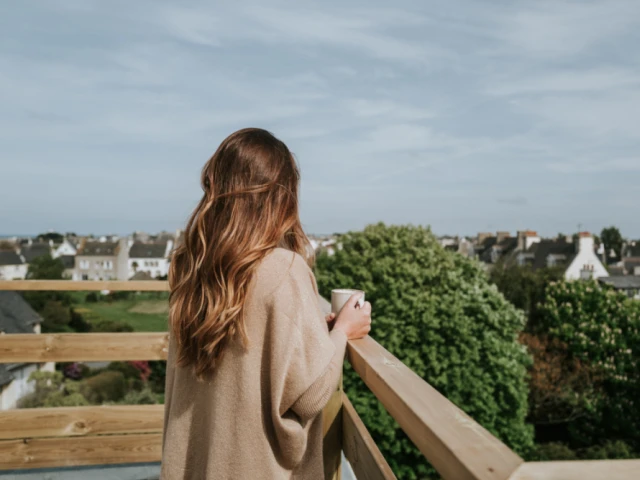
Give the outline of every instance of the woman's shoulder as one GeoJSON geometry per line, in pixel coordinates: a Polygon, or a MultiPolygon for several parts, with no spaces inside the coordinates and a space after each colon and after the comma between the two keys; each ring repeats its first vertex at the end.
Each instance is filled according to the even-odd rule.
{"type": "Polygon", "coordinates": [[[286,275],[307,275],[311,270],[306,261],[299,253],[284,248],[278,247],[268,252],[261,262],[257,269],[260,273],[273,275],[280,278],[286,275]]]}

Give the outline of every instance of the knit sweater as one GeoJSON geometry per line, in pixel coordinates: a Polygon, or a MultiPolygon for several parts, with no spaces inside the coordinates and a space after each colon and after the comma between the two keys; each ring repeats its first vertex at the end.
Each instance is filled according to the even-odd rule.
{"type": "Polygon", "coordinates": [[[161,480],[292,479],[324,479],[322,452],[322,410],[338,386],[347,340],[343,332],[330,331],[319,306],[316,279],[301,255],[282,248],[275,248],[257,266],[249,285],[244,305],[246,329],[250,344],[246,350],[236,338],[231,342],[211,378],[198,382],[191,368],[175,366],[175,343],[170,336],[166,375],[165,404],[161,480]]]}

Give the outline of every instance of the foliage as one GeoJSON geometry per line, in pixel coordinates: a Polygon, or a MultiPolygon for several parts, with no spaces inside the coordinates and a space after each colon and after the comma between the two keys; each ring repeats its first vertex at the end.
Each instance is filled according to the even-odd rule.
{"type": "Polygon", "coordinates": [[[151,371],[149,377],[149,385],[152,390],[156,393],[164,394],[166,374],[166,361],[149,361],[148,363],[151,371]]]}
{"type": "Polygon", "coordinates": [[[126,381],[124,375],[118,371],[108,370],[83,380],[83,385],[82,392],[90,403],[99,404],[106,402],[113,402],[121,400],[124,396],[126,392],[126,381]]]}
{"type": "Polygon", "coordinates": [[[156,404],[160,403],[157,395],[150,389],[150,388],[146,387],[141,390],[137,391],[129,391],[119,403],[129,405],[137,405],[156,404]]]}
{"type": "Polygon", "coordinates": [[[15,246],[13,243],[6,240],[0,240],[0,251],[5,250],[15,251],[15,246]]]}
{"type": "Polygon", "coordinates": [[[65,379],[60,371],[53,372],[37,371],[30,375],[29,380],[35,382],[34,392],[23,397],[19,400],[18,405],[21,408],[50,407],[73,406],[79,406],[90,405],[85,397],[81,392],[81,387],[79,383],[74,381],[65,379]]]}
{"type": "Polygon", "coordinates": [[[85,298],[85,302],[88,303],[96,303],[98,300],[98,296],[97,292],[88,292],[85,298]]]}
{"type": "Polygon", "coordinates": [[[141,390],[144,385],[143,379],[141,377],[140,372],[133,364],[133,362],[128,362],[117,361],[109,363],[105,370],[108,371],[114,371],[122,373],[125,379],[127,386],[127,390],[141,390]]]}
{"type": "Polygon", "coordinates": [[[144,382],[147,382],[151,373],[151,370],[148,361],[131,361],[127,362],[138,371],[140,379],[144,382]]]}
{"type": "MultiPolygon", "coordinates": [[[[567,345],[555,338],[550,340],[547,335],[534,335],[525,333],[521,335],[520,342],[527,346],[535,361],[529,370],[529,420],[536,426],[553,426],[570,422],[589,414],[593,407],[601,398],[598,375],[588,363],[570,355],[567,345]]],[[[546,428],[551,431],[558,428],[546,428]]]]}
{"type": "Polygon", "coordinates": [[[538,444],[528,457],[526,461],[552,461],[575,460],[587,460],[630,459],[637,458],[637,456],[628,444],[622,441],[618,440],[616,441],[606,441],[601,444],[594,445],[590,447],[581,449],[571,449],[567,444],[559,442],[553,442],[538,444]]]}
{"type": "Polygon", "coordinates": [[[505,263],[501,259],[490,272],[490,279],[498,288],[508,301],[518,308],[524,311],[527,318],[526,330],[532,332],[539,330],[539,305],[544,301],[546,288],[549,283],[561,280],[563,276],[563,271],[561,267],[541,268],[534,271],[530,266],[521,266],[505,263]]]}
{"type": "Polygon", "coordinates": [[[55,244],[56,243],[62,243],[65,237],[61,234],[56,232],[46,232],[48,233],[40,234],[37,236],[37,240],[41,242],[49,242],[49,240],[53,240],[55,244]]]}
{"type": "Polygon", "coordinates": [[[80,363],[76,362],[71,363],[67,364],[62,368],[62,372],[65,378],[73,380],[79,380],[83,378],[83,370],[80,363]]]}
{"type": "Polygon", "coordinates": [[[640,363],[640,303],[627,298],[624,294],[609,288],[602,288],[594,281],[558,282],[549,286],[545,302],[541,308],[543,323],[550,336],[566,344],[569,356],[588,366],[593,371],[592,386],[600,392],[594,399],[587,414],[569,425],[571,446],[578,448],[593,445],[602,439],[626,441],[636,451],[640,450],[640,396],[640,378],[638,374],[640,363]]]}
{"type": "Polygon", "coordinates": [[[577,453],[565,444],[560,442],[550,442],[548,443],[537,444],[527,458],[527,461],[550,461],[573,460],[577,460],[578,458],[577,453]]]}
{"type": "Polygon", "coordinates": [[[133,327],[127,323],[117,321],[107,320],[103,320],[93,325],[92,331],[97,332],[130,332],[134,331],[133,327]]]}
{"type": "Polygon", "coordinates": [[[617,258],[621,258],[623,243],[623,238],[618,228],[614,226],[602,229],[600,236],[605,247],[609,250],[614,250],[616,254],[617,258]]]}
{"type": "Polygon", "coordinates": [[[27,274],[26,279],[39,279],[56,280],[63,279],[63,276],[65,269],[64,265],[60,259],[55,259],[50,255],[48,254],[37,257],[30,262],[27,274]]]}
{"type": "MultiPolygon", "coordinates": [[[[526,366],[530,361],[525,349],[516,340],[524,325],[524,317],[487,280],[486,274],[477,262],[443,249],[429,230],[411,226],[388,226],[381,223],[368,226],[363,232],[350,232],[338,238],[340,246],[333,255],[319,254],[316,265],[316,276],[321,294],[328,298],[332,288],[362,288],[373,305],[373,337],[414,371],[491,432],[497,435],[518,452],[526,452],[532,445],[532,429],[524,422],[527,410],[526,366]]],[[[354,372],[348,368],[344,378],[345,389],[363,420],[399,478],[415,479],[434,474],[432,469],[354,372]]]]}

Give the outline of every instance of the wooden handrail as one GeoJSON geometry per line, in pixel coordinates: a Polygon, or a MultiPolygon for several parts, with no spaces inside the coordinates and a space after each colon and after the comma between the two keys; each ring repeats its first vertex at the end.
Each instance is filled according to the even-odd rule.
{"type": "Polygon", "coordinates": [[[94,435],[136,433],[161,433],[163,428],[163,405],[116,405],[114,406],[95,406],[36,408],[15,409],[0,411],[0,440],[57,437],[90,436],[94,435]]]}
{"type": "Polygon", "coordinates": [[[127,332],[125,333],[71,333],[49,334],[13,334],[0,336],[0,363],[42,362],[97,361],[166,360],[168,345],[168,332],[127,332]]]}
{"type": "Polygon", "coordinates": [[[13,291],[100,291],[104,290],[117,291],[169,291],[169,286],[167,281],[83,281],[57,280],[0,280],[0,291],[4,290],[13,291]]]}
{"type": "Polygon", "coordinates": [[[428,460],[445,479],[458,480],[507,480],[523,461],[520,457],[416,374],[370,337],[348,343],[348,358],[354,369],[408,436],[428,460]]]}
{"type": "Polygon", "coordinates": [[[508,480],[613,480],[619,479],[632,480],[640,478],[640,460],[597,460],[530,462],[522,464],[508,480]]]}

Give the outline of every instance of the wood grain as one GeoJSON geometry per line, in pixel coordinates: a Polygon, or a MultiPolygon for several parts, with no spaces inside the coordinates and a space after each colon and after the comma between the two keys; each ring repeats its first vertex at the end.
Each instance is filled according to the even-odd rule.
{"type": "Polygon", "coordinates": [[[358,480],[395,480],[396,477],[346,395],[343,395],[343,408],[342,412],[343,428],[343,450],[346,457],[350,463],[358,480]]]}
{"type": "Polygon", "coordinates": [[[112,435],[85,437],[79,437],[6,440],[0,441],[0,468],[6,470],[32,468],[45,468],[90,465],[155,462],[161,461],[161,450],[162,434],[153,433],[151,434],[112,435]]]}
{"type": "Polygon", "coordinates": [[[168,345],[168,332],[128,332],[126,333],[86,333],[42,334],[10,334],[0,335],[0,363],[88,361],[166,360],[168,345]]]}
{"type": "Polygon", "coordinates": [[[59,280],[5,280],[0,282],[0,290],[21,291],[100,291],[104,290],[117,291],[169,291],[168,282],[155,280],[145,281],[81,281],[59,280]]]}
{"type": "Polygon", "coordinates": [[[162,433],[164,405],[118,405],[116,406],[94,406],[16,409],[0,411],[0,440],[49,437],[85,436],[106,434],[145,433],[162,433]]]}
{"type": "Polygon", "coordinates": [[[417,447],[445,480],[507,480],[523,461],[520,457],[417,375],[369,336],[348,343],[348,358],[355,370],[417,447]]]}
{"type": "Polygon", "coordinates": [[[528,462],[521,465],[508,480],[624,480],[632,480],[640,478],[640,460],[588,460],[586,461],[563,461],[541,462],[528,462]]]}

